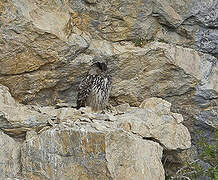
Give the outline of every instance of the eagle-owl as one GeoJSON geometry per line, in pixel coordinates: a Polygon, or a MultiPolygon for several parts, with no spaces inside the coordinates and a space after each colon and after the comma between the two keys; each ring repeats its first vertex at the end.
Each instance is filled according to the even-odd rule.
{"type": "Polygon", "coordinates": [[[99,62],[95,62],[97,63],[92,64],[90,69],[86,75],[80,83],[78,91],[77,104],[77,110],[81,107],[89,106],[94,111],[98,111],[103,110],[106,106],[108,102],[110,90],[111,82],[111,77],[108,73],[107,65],[105,63],[99,62]]]}

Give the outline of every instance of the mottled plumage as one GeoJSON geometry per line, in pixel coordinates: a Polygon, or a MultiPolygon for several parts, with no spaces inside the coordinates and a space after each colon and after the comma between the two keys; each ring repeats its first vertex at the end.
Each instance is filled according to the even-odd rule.
{"type": "Polygon", "coordinates": [[[77,108],[88,106],[92,108],[93,111],[97,111],[102,110],[107,106],[110,91],[111,81],[111,77],[108,73],[107,69],[107,65],[104,63],[97,62],[92,65],[89,71],[82,81],[81,82],[79,86],[78,92],[77,103],[77,108]]]}

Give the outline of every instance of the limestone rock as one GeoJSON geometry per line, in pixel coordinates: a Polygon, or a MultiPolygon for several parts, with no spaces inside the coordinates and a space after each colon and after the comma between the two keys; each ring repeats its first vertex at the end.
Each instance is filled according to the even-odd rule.
{"type": "MultiPolygon", "coordinates": [[[[93,113],[85,108],[69,111],[71,108],[64,108],[56,109],[57,113],[61,111],[68,112],[71,117],[67,116],[54,126],[41,131],[38,135],[34,133],[28,133],[28,138],[23,145],[22,150],[22,174],[24,178],[32,179],[37,178],[41,179],[45,178],[52,179],[64,179],[73,177],[77,179],[83,178],[92,179],[132,179],[132,177],[139,179],[164,179],[164,170],[161,162],[163,146],[169,150],[185,149],[190,148],[191,143],[189,131],[181,124],[182,118],[179,114],[170,112],[170,103],[158,98],[153,98],[145,100],[140,107],[142,108],[132,107],[126,104],[122,105],[128,109],[120,114],[114,115],[93,113]],[[73,117],[78,119],[75,122],[73,117]],[[109,118],[113,115],[113,119],[109,118]]],[[[41,113],[55,114],[46,107],[41,109],[41,113]]]]}
{"type": "MultiPolygon", "coordinates": [[[[109,2],[105,0],[80,0],[68,1],[58,0],[45,2],[38,0],[15,0],[11,1],[0,1],[0,83],[8,87],[13,97],[21,103],[48,106],[64,103],[68,103],[71,107],[75,107],[77,92],[77,87],[83,75],[94,61],[98,59],[107,61],[111,73],[113,77],[113,85],[110,99],[110,103],[117,106],[126,103],[132,106],[139,106],[145,98],[156,97],[163,98],[172,104],[171,110],[182,115],[184,119],[183,123],[189,128],[194,143],[198,141],[197,131],[202,131],[201,138],[205,138],[207,142],[215,144],[214,132],[217,125],[218,101],[217,84],[217,61],[218,53],[217,40],[218,12],[217,14],[218,0],[196,0],[163,0],[148,0],[144,1],[132,0],[116,0],[109,2]]],[[[0,102],[9,103],[0,114],[0,121],[4,127],[4,131],[8,130],[14,134],[19,134],[37,126],[44,127],[44,118],[48,119],[47,114],[40,113],[31,108],[22,107],[9,98],[11,102],[6,102],[0,96],[0,102]],[[12,129],[8,122],[8,113],[12,123],[22,124],[15,116],[20,110],[23,115],[19,119],[24,117],[22,127],[13,125],[12,129]],[[28,124],[29,118],[29,112],[35,120],[31,119],[35,125],[28,124]],[[14,113],[9,110],[12,106],[16,106],[14,113]]],[[[66,109],[58,110],[54,109],[52,114],[59,114],[55,117],[51,115],[49,123],[55,125],[59,116],[64,122],[71,118],[72,109],[66,109]]],[[[183,119],[176,114],[170,113],[172,117],[176,116],[176,121],[180,123],[183,119]]],[[[91,113],[87,117],[83,117],[83,121],[90,121],[91,113]]],[[[100,118],[114,120],[113,116],[105,116],[100,118]]],[[[91,121],[97,120],[95,115],[91,121]]]]}
{"type": "Polygon", "coordinates": [[[160,22],[165,23],[167,23],[163,21],[167,21],[170,25],[177,27],[183,22],[183,19],[175,10],[167,0],[165,1],[158,0],[154,0],[154,9],[153,11],[154,15],[157,14],[159,15],[162,21],[160,22]]]}
{"type": "MultiPolygon", "coordinates": [[[[207,8],[203,6],[203,0],[200,4],[195,0],[189,1],[184,7],[184,2],[180,0],[173,2],[167,0],[163,2],[158,0],[142,2],[134,1],[122,1],[122,4],[115,1],[109,3],[105,0],[101,1],[77,1],[69,2],[59,0],[55,2],[44,3],[25,0],[25,4],[18,1],[6,2],[2,2],[2,6],[6,7],[1,15],[3,24],[0,29],[3,35],[1,50],[0,63],[2,67],[0,71],[0,82],[10,88],[12,95],[21,102],[26,103],[39,103],[42,105],[53,105],[62,101],[69,103],[75,104],[77,92],[76,88],[82,75],[93,61],[95,56],[101,59],[109,58],[108,63],[114,78],[112,95],[117,104],[121,104],[127,102],[133,105],[139,105],[145,98],[155,96],[161,97],[172,96],[184,93],[197,86],[196,80],[187,75],[190,75],[202,81],[206,88],[211,88],[217,90],[216,81],[216,59],[206,54],[201,54],[189,48],[174,46],[163,43],[155,43],[151,44],[147,43],[148,40],[154,38],[162,28],[151,14],[157,14],[165,19],[176,27],[185,21],[187,14],[189,16],[196,15],[197,19],[205,22],[209,20],[203,20],[203,14],[216,7],[216,3],[209,3],[207,8]],[[113,43],[119,41],[143,39],[145,36],[144,48],[135,47],[125,42],[119,43],[113,43]],[[190,7],[196,8],[192,13],[190,7]],[[6,26],[7,22],[10,22],[10,27],[6,26]]],[[[216,17],[214,16],[212,24],[216,25],[216,17]]],[[[217,39],[214,36],[210,39],[217,39]]],[[[195,37],[195,33],[191,36],[195,37]]],[[[204,37],[200,35],[196,37],[204,37]]]]}
{"type": "Polygon", "coordinates": [[[14,106],[16,107],[17,105],[14,99],[14,97],[13,99],[10,93],[9,94],[9,89],[7,87],[0,85],[0,102],[2,105],[3,107],[3,103],[6,107],[6,105],[10,106],[14,106]]]}
{"type": "Polygon", "coordinates": [[[20,157],[20,144],[15,141],[12,138],[0,131],[0,163],[0,179],[3,180],[9,178],[15,178],[19,174],[21,170],[20,157]]]}
{"type": "Polygon", "coordinates": [[[138,137],[136,137],[121,130],[116,130],[108,129],[108,131],[99,131],[81,124],[72,128],[64,127],[60,125],[55,128],[50,129],[44,132],[37,137],[31,139],[25,142],[22,149],[22,161],[23,165],[22,172],[25,178],[32,179],[72,179],[70,178],[79,179],[132,179],[132,177],[136,177],[138,179],[164,179],[164,171],[161,163],[162,147],[157,143],[150,141],[145,141],[138,137]]]}
{"type": "Polygon", "coordinates": [[[164,175],[164,171],[162,166],[160,162],[162,155],[162,148],[157,143],[150,141],[144,141],[136,137],[133,137],[126,133],[121,132],[117,132],[111,133],[106,137],[106,158],[108,162],[108,168],[112,175],[112,179],[134,179],[132,178],[149,180],[150,179],[165,179],[164,175]],[[153,169],[152,167],[156,168],[158,169],[153,169]],[[149,162],[148,164],[144,162],[149,162]]]}
{"type": "Polygon", "coordinates": [[[0,34],[2,35],[0,41],[0,82],[10,88],[13,95],[21,102],[26,103],[38,97],[38,98],[44,96],[43,101],[42,98],[40,103],[49,104],[46,98],[53,96],[53,102],[57,101],[58,97],[58,94],[52,92],[56,87],[57,89],[69,87],[71,82],[75,78],[75,74],[71,72],[76,69],[76,65],[66,66],[66,64],[70,63],[75,54],[85,50],[89,45],[90,37],[86,34],[79,35],[82,31],[71,32],[71,22],[69,12],[62,6],[62,2],[58,1],[57,3],[51,2],[46,3],[34,2],[26,0],[25,2],[15,1],[6,2],[6,1],[0,3],[0,8],[2,11],[1,16],[0,34]],[[64,79],[67,83],[62,84],[59,88],[60,79],[64,79]],[[50,93],[45,92],[45,90],[53,89],[50,93]],[[71,76],[67,76],[70,72],[71,76]],[[11,24],[8,26],[8,21],[11,24]]]}
{"type": "Polygon", "coordinates": [[[150,98],[148,99],[143,101],[140,106],[142,108],[153,111],[158,114],[162,115],[167,114],[171,113],[170,112],[171,103],[168,102],[160,98],[150,98]]]}
{"type": "Polygon", "coordinates": [[[28,129],[35,128],[37,129],[46,125],[48,121],[51,117],[40,113],[36,111],[32,110],[26,106],[16,103],[9,93],[8,88],[5,87],[0,85],[0,128],[6,132],[10,134],[19,136],[26,132],[28,129]]]}
{"type": "Polygon", "coordinates": [[[32,138],[37,135],[37,132],[33,130],[30,130],[26,132],[26,134],[25,139],[28,140],[32,138]]]}
{"type": "Polygon", "coordinates": [[[218,3],[216,0],[214,1],[200,0],[202,1],[194,0],[187,1],[181,0],[172,1],[168,0],[164,1],[158,0],[153,0],[154,3],[153,16],[156,17],[160,24],[164,24],[165,26],[160,28],[157,34],[157,39],[161,39],[161,40],[175,44],[180,44],[181,46],[192,47],[200,51],[211,54],[218,57],[217,48],[217,44],[216,42],[218,38],[217,36],[218,16],[216,12],[217,11],[218,3]],[[168,30],[171,29],[171,31],[168,30]]]}
{"type": "Polygon", "coordinates": [[[160,99],[156,98],[146,99],[141,106],[146,109],[136,109],[130,112],[128,112],[122,115],[118,116],[118,122],[119,126],[123,128],[127,131],[132,132],[141,136],[144,138],[148,138],[154,139],[164,146],[166,149],[171,150],[182,149],[186,149],[191,147],[191,138],[187,128],[180,123],[184,120],[179,114],[170,113],[170,103],[160,99]]]}
{"type": "Polygon", "coordinates": [[[122,114],[126,112],[131,109],[129,104],[127,103],[123,104],[122,104],[115,107],[117,115],[118,114],[122,114]]]}
{"type": "MultiPolygon", "coordinates": [[[[139,102],[147,97],[156,96],[163,97],[174,96],[187,93],[189,91],[197,87],[204,90],[211,89],[217,91],[217,74],[216,76],[217,67],[214,63],[216,59],[211,56],[202,54],[187,48],[181,48],[177,46],[171,46],[164,43],[156,43],[150,43],[148,47],[141,48],[135,47],[130,44],[121,45],[115,44],[109,44],[111,54],[116,54],[120,60],[116,66],[122,66],[123,70],[114,74],[114,82],[111,95],[119,103],[129,102],[132,105],[139,105],[139,102]],[[186,61],[185,55],[190,61],[186,61]],[[130,53],[134,52],[134,56],[130,53]],[[121,60],[126,58],[129,60],[121,60]]],[[[100,47],[98,51],[104,53],[100,47]]],[[[95,50],[99,47],[95,46],[95,50]]],[[[117,67],[114,71],[119,69],[117,67]]]]}
{"type": "MultiPolygon", "coordinates": [[[[182,68],[187,73],[193,76],[197,79],[200,80],[200,85],[199,85],[201,89],[212,89],[216,91],[218,91],[217,78],[217,68],[218,66],[216,62],[218,60],[212,56],[205,54],[200,53],[194,50],[187,48],[182,48],[178,46],[167,46],[167,45],[163,43],[157,43],[157,46],[162,48],[165,49],[166,47],[166,57],[168,57],[169,61],[170,61],[177,66],[182,68]],[[189,61],[185,60],[189,58],[189,61]]],[[[156,42],[155,45],[156,47],[156,42]]]]}
{"type": "MultiPolygon", "coordinates": [[[[2,138],[3,145],[11,151],[13,157],[13,172],[5,166],[0,168],[3,173],[5,178],[14,178],[18,172],[21,179],[69,179],[73,178],[78,179],[132,179],[132,177],[139,179],[164,179],[164,170],[161,161],[163,151],[163,147],[169,150],[187,149],[190,148],[191,142],[190,135],[186,127],[180,123],[184,120],[180,114],[170,112],[170,108],[171,104],[163,99],[157,98],[146,99],[139,107],[132,107],[128,104],[120,105],[114,108],[116,112],[95,113],[91,112],[89,108],[81,108],[78,110],[73,108],[67,107],[56,108],[51,106],[44,107],[38,106],[23,105],[14,101],[6,87],[0,86],[0,112],[1,129],[14,137],[21,135],[25,135],[25,141],[21,146],[21,158],[19,154],[20,144],[16,143],[12,138],[2,132],[2,137],[0,134],[0,145],[2,138]],[[14,144],[16,148],[11,147],[14,144]],[[22,165],[22,171],[19,169],[22,165]]],[[[0,153],[5,158],[9,156],[4,156],[5,150],[0,153]]],[[[2,159],[7,162],[12,160],[2,159]]]]}

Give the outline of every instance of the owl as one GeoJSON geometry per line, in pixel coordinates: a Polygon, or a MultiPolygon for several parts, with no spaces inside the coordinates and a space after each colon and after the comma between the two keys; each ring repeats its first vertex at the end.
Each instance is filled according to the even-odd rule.
{"type": "Polygon", "coordinates": [[[80,83],[78,90],[77,103],[77,110],[78,108],[87,106],[91,107],[92,111],[99,111],[103,110],[106,106],[108,102],[111,85],[111,81],[112,81],[111,77],[108,72],[108,69],[106,64],[102,62],[95,62],[97,63],[92,64],[89,71],[87,73],[80,83]]]}

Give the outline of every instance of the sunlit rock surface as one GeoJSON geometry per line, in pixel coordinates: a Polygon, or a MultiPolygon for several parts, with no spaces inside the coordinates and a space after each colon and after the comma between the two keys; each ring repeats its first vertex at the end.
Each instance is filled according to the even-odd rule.
{"type": "Polygon", "coordinates": [[[180,123],[183,121],[182,115],[170,112],[170,103],[159,98],[153,98],[147,99],[138,107],[132,107],[128,104],[124,104],[113,108],[105,113],[92,113],[89,108],[81,108],[78,110],[68,107],[61,107],[57,108],[50,106],[25,106],[15,102],[8,91],[8,88],[1,86],[1,113],[3,114],[0,119],[3,126],[0,128],[6,133],[13,137],[12,138],[2,132],[0,138],[0,144],[5,147],[0,151],[3,164],[0,168],[2,173],[2,177],[13,178],[18,176],[22,179],[85,179],[132,179],[133,177],[139,179],[165,179],[164,169],[161,161],[163,153],[163,149],[172,150],[182,150],[190,148],[191,144],[190,134],[185,126],[180,123]],[[13,121],[9,112],[16,114],[19,121],[13,121]],[[34,117],[43,117],[46,123],[40,123],[39,119],[34,117]],[[20,112],[16,111],[20,106],[20,112]],[[10,105],[10,111],[7,110],[10,105]]]}
{"type": "Polygon", "coordinates": [[[20,153],[20,144],[18,143],[12,138],[7,135],[1,131],[0,132],[0,179],[4,179],[16,177],[20,174],[21,170],[20,153]]]}
{"type": "Polygon", "coordinates": [[[184,119],[183,123],[190,131],[192,138],[192,145],[200,154],[202,149],[196,145],[202,139],[215,147],[216,143],[215,132],[217,127],[218,105],[218,80],[217,76],[218,40],[218,0],[212,0],[163,0],[115,0],[111,1],[103,0],[76,0],[72,1],[58,0],[45,1],[37,0],[17,0],[7,1],[0,1],[0,84],[8,87],[13,97],[20,103],[31,105],[35,107],[10,104],[5,107],[4,114],[0,105],[0,128],[14,137],[23,136],[30,127],[39,132],[46,124],[51,124],[56,115],[60,119],[71,119],[70,115],[75,110],[63,109],[58,113],[53,106],[64,103],[70,105],[67,107],[75,107],[78,83],[91,64],[96,60],[107,61],[113,80],[110,102],[113,106],[121,105],[116,112],[121,115],[125,108],[123,104],[128,104],[132,106],[139,106],[145,99],[153,97],[161,98],[171,103],[171,112],[181,114],[184,119]],[[54,114],[39,113],[39,108],[34,106],[46,106],[42,111],[48,111],[49,107],[54,114]],[[20,115],[15,114],[20,111],[20,115]]]}

